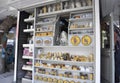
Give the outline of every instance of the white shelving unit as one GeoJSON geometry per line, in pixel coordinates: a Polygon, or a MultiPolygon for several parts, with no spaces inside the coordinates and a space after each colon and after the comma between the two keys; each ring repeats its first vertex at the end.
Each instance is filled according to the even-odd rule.
{"type": "MultiPolygon", "coordinates": [[[[70,82],[73,81],[76,83],[100,83],[100,38],[99,13],[99,0],[92,0],[92,6],[84,6],[77,8],[73,8],[65,9],[64,5],[67,1],[70,2],[69,0],[65,0],[55,1],[51,0],[53,1],[49,1],[44,4],[43,4],[32,6],[32,8],[34,11],[34,17],[32,18],[24,18],[23,22],[32,24],[34,27],[34,29],[25,29],[24,27],[23,32],[26,33],[33,33],[33,44],[27,44],[23,43],[22,46],[24,48],[33,48],[33,56],[22,56],[22,60],[23,59],[29,60],[27,59],[33,60],[32,68],[26,68],[22,67],[23,70],[28,71],[32,71],[32,83],[49,83],[47,79],[47,81],[37,79],[40,77],[46,78],[57,79],[57,81],[62,80],[62,81],[66,81],[66,80],[70,82]],[[56,31],[57,23],[60,16],[64,18],[64,16],[68,16],[67,20],[68,22],[68,28],[67,26],[68,32],[67,31],[68,40],[68,45],[64,46],[59,45],[55,45],[55,41],[56,33],[59,33],[57,32],[56,31]],[[65,69],[53,67],[47,67],[46,64],[56,65],[60,65],[67,66],[69,65],[76,68],[81,66],[85,68],[87,70],[87,67],[92,67],[92,71],[87,71],[83,71],[77,68],[76,70],[72,69],[65,69]],[[45,74],[47,70],[56,70],[58,73],[59,75],[60,71],[64,74],[63,75],[67,72],[71,73],[72,77],[70,78],[66,76],[61,77],[58,75],[45,74]],[[47,9],[50,5],[54,5],[55,4],[60,4],[60,10],[56,11],[48,12],[47,9]],[[84,14],[88,13],[91,13],[92,15],[92,17],[88,18],[86,14],[86,18],[79,17],[78,15],[84,14]],[[84,24],[85,25],[80,25],[84,28],[82,28],[78,26],[75,28],[71,28],[71,25],[75,23],[82,24],[84,24]],[[92,22],[92,25],[89,25],[92,27],[85,27],[86,25],[83,23],[85,22],[92,22]],[[52,38],[52,44],[50,45],[45,45],[46,41],[48,43],[51,43],[51,41],[46,40],[50,38],[51,36],[52,38]],[[48,56],[48,57],[55,56],[51,59],[42,59],[39,57],[46,57],[44,56],[48,56]],[[87,61],[91,58],[88,58],[89,54],[93,54],[92,57],[93,61],[87,61]],[[55,19],[55,21],[48,21],[50,17],[54,17],[55,19]],[[80,41],[76,40],[73,36],[75,36],[79,36],[80,41]],[[52,28],[54,29],[50,30],[48,29],[49,25],[53,25],[52,28]],[[79,74],[77,79],[74,78],[74,77],[77,72],[79,74]],[[38,66],[34,65],[38,63],[39,64],[40,63],[44,65],[46,66],[42,66],[40,65],[38,66]],[[65,60],[65,56],[69,57],[71,59],[69,60],[65,60]],[[62,57],[62,60],[57,60],[54,58],[62,57]],[[90,41],[90,44],[85,45],[84,43],[90,41]],[[77,41],[78,43],[80,43],[75,45],[71,43],[73,42],[76,43],[77,41]],[[40,72],[38,72],[39,70],[45,72],[44,74],[40,72]],[[75,18],[74,17],[74,16],[78,16],[77,19],[75,18]],[[83,37],[84,35],[86,38],[85,40],[83,37]],[[59,53],[62,53],[62,55],[59,55],[59,53]],[[69,56],[66,55],[68,52],[69,56]],[[45,30],[41,28],[43,28],[44,26],[45,30]],[[82,33],[78,31],[83,31],[82,33]],[[91,31],[94,33],[89,33],[91,31]],[[50,35],[51,33],[52,31],[52,36],[50,35]],[[47,25],[47,29],[46,31],[46,27],[47,25]],[[49,52],[51,55],[49,56],[49,52]],[[90,38],[88,37],[89,35],[90,37],[90,38]],[[73,41],[72,38],[72,36],[73,37],[73,41]],[[42,46],[41,44],[42,41],[42,46]],[[87,32],[88,30],[88,34],[87,32]],[[77,35],[76,33],[77,31],[77,35]],[[92,42],[91,40],[92,38],[92,42]],[[77,57],[77,61],[76,59],[77,57]]],[[[27,12],[28,13],[29,13],[28,8],[23,10],[27,12]]]]}
{"type": "Polygon", "coordinates": [[[54,60],[50,60],[40,59],[36,59],[34,60],[39,60],[43,62],[54,64],[54,63],[58,64],[62,64],[73,65],[78,65],[78,66],[82,65],[93,66],[94,63],[92,62],[83,62],[71,61],[66,61],[54,60]]]}
{"type": "Polygon", "coordinates": [[[32,71],[32,66],[28,68],[24,67],[22,67],[22,70],[31,71],[32,71]]]}
{"type": "Polygon", "coordinates": [[[31,44],[23,44],[24,49],[26,47],[33,47],[35,45],[31,44]]]}
{"type": "Polygon", "coordinates": [[[94,73],[94,71],[87,71],[75,70],[67,69],[55,68],[43,67],[41,67],[37,66],[39,67],[35,66],[36,68],[47,69],[52,70],[52,69],[60,71],[69,72],[67,71],[78,73],[89,73],[87,74],[91,73],[94,73]]]}
{"type": "Polygon", "coordinates": [[[88,10],[92,10],[94,8],[91,6],[87,7],[83,7],[71,9],[62,10],[49,13],[41,14],[38,15],[39,17],[51,15],[60,14],[72,12],[77,11],[83,11],[88,10]]]}
{"type": "Polygon", "coordinates": [[[24,29],[23,32],[28,32],[26,33],[34,32],[34,29],[24,29]]]}
{"type": "Polygon", "coordinates": [[[68,20],[71,22],[79,21],[83,22],[81,21],[89,21],[93,19],[91,18],[83,19],[79,18],[81,19],[72,19],[74,18],[68,20]]]}
{"type": "Polygon", "coordinates": [[[32,80],[26,79],[27,78],[22,78],[22,83],[32,83],[32,80]]]}
{"type": "Polygon", "coordinates": [[[33,56],[29,56],[23,55],[22,58],[25,59],[33,59],[33,56]]]}
{"type": "Polygon", "coordinates": [[[85,83],[83,82],[92,83],[95,81],[87,80],[83,80],[71,78],[62,77],[58,76],[54,76],[50,75],[40,74],[36,73],[35,75],[46,77],[59,79],[67,80],[71,81],[80,82],[78,81],[85,83]]]}
{"type": "Polygon", "coordinates": [[[34,22],[35,18],[26,18],[28,19],[24,19],[24,22],[34,22]]]}

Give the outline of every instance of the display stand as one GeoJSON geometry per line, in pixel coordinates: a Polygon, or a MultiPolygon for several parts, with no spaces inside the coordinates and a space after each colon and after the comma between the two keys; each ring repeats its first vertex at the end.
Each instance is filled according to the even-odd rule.
{"type": "Polygon", "coordinates": [[[19,33],[18,34],[18,39],[16,45],[16,57],[15,66],[18,69],[15,69],[15,74],[14,81],[17,82],[19,76],[18,72],[20,73],[19,69],[22,69],[19,80],[22,78],[22,83],[27,83],[28,80],[25,80],[26,75],[26,71],[32,71],[32,77],[31,82],[28,83],[80,83],[100,83],[100,37],[99,16],[99,0],[87,0],[80,2],[78,1],[80,0],[61,0],[57,1],[54,1],[47,3],[44,5],[40,4],[40,5],[36,7],[33,6],[32,9],[24,9],[24,13],[23,10],[19,11],[18,26],[19,33]],[[25,65],[28,61],[32,62],[32,64],[31,68],[25,65]],[[24,49],[24,53],[23,51],[23,47],[24,48],[29,48],[29,52],[27,51],[24,49]],[[20,64],[19,60],[21,60],[25,63],[20,64]],[[28,54],[28,56],[26,56],[22,55],[27,53],[25,52],[28,52],[28,54]],[[28,43],[27,39],[30,41],[28,43]],[[32,52],[32,56],[29,56],[31,54],[32,52]],[[32,36],[31,38],[31,34],[32,32],[32,36]]]}

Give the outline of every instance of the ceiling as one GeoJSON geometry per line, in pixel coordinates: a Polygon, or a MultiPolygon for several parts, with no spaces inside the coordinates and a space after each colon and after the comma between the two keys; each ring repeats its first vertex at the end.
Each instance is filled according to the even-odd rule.
{"type": "Polygon", "coordinates": [[[55,1],[53,0],[43,0],[45,1],[41,0],[0,0],[0,20],[5,18],[6,16],[11,15],[17,16],[17,9],[19,9],[27,7],[34,5],[36,5],[40,3],[44,3],[50,1],[55,1]]]}
{"type": "MultiPolygon", "coordinates": [[[[43,2],[41,3],[49,1],[55,1],[53,0],[0,0],[0,19],[2,19],[9,15],[15,15],[16,17],[17,13],[17,9],[24,8],[22,7],[32,6],[34,3],[34,5],[43,2]],[[10,7],[11,6],[13,7],[10,7]]],[[[119,14],[119,12],[120,10],[118,6],[120,6],[120,0],[100,0],[100,1],[102,5],[101,7],[102,11],[102,15],[103,17],[110,13],[110,12],[114,11],[114,14],[116,18],[117,19],[119,18],[117,17],[119,14]]]]}
{"type": "Polygon", "coordinates": [[[14,15],[12,16],[16,15],[15,16],[17,15],[17,10],[14,8],[9,6],[8,3],[10,1],[15,1],[13,0],[0,0],[0,20],[4,19],[5,17],[9,15],[14,15]]]}

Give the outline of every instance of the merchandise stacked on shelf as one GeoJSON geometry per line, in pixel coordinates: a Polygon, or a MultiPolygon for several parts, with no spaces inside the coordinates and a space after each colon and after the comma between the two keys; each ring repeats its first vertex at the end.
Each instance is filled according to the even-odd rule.
{"type": "Polygon", "coordinates": [[[32,14],[30,15],[29,16],[29,17],[25,19],[24,18],[24,22],[25,22],[27,26],[26,29],[23,30],[24,33],[27,33],[28,36],[26,44],[23,44],[23,49],[24,47],[23,51],[23,55],[22,58],[24,59],[26,63],[23,65],[22,70],[26,71],[26,73],[24,77],[23,79],[22,77],[22,83],[24,83],[28,82],[32,83],[32,73],[33,69],[32,68],[33,64],[32,66],[33,62],[33,54],[34,46],[33,48],[34,43],[33,45],[34,30],[34,26],[33,28],[34,24],[34,19],[35,19],[33,14],[32,14]]]}
{"type": "Polygon", "coordinates": [[[39,7],[39,15],[38,16],[50,15],[53,14],[64,13],[72,11],[82,10],[91,8],[92,4],[92,0],[59,0],[55,2],[56,3],[46,5],[41,7],[39,7]]]}
{"type": "Polygon", "coordinates": [[[84,12],[75,12],[71,13],[71,17],[69,21],[70,21],[69,24],[69,42],[70,40],[69,45],[76,46],[92,46],[94,39],[93,41],[94,37],[93,39],[94,35],[93,31],[94,33],[93,28],[93,15],[92,11],[88,11],[84,12]]]}
{"type": "MultiPolygon", "coordinates": [[[[35,65],[34,63],[35,71],[35,80],[43,81],[43,83],[46,82],[55,83],[53,82],[58,83],[59,83],[60,79],[63,83],[67,80],[67,83],[71,82],[75,83],[80,82],[93,83],[94,77],[94,66],[93,68],[94,62],[94,56],[93,54],[85,55],[80,55],[76,54],[78,55],[68,52],[70,53],[64,52],[47,52],[45,53],[43,49],[38,49],[38,53],[35,54],[39,54],[35,56],[35,65]],[[56,82],[53,80],[56,79],[56,82]],[[49,80],[50,79],[52,80],[49,80]]],[[[52,47],[51,48],[52,50],[52,47]]]]}
{"type": "Polygon", "coordinates": [[[35,46],[52,46],[54,41],[54,36],[56,21],[56,15],[53,16],[43,17],[41,17],[37,18],[36,28],[35,35],[35,46]]]}
{"type": "Polygon", "coordinates": [[[61,0],[59,3],[59,1],[55,3],[46,5],[41,7],[38,7],[37,9],[35,33],[35,47],[34,49],[36,50],[34,58],[34,83],[39,83],[37,82],[46,83],[94,83],[95,79],[95,65],[94,67],[95,61],[95,55],[93,50],[96,49],[92,46],[94,46],[94,36],[93,21],[94,23],[93,17],[92,0],[61,0]],[[81,50],[85,49],[84,50],[84,51],[81,50]]]}

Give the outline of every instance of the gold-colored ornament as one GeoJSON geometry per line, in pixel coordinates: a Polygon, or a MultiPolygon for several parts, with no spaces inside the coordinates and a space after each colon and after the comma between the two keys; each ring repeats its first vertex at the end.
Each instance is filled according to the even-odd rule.
{"type": "Polygon", "coordinates": [[[85,46],[89,46],[91,44],[92,40],[92,38],[90,36],[86,35],[82,37],[82,44],[85,46]]]}
{"type": "Polygon", "coordinates": [[[72,37],[70,41],[72,42],[70,43],[74,46],[78,46],[80,43],[80,37],[76,35],[72,37]]]}

